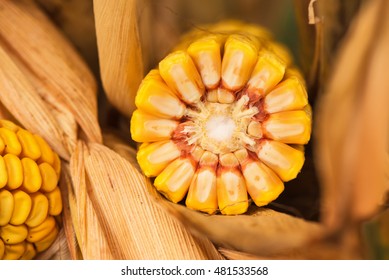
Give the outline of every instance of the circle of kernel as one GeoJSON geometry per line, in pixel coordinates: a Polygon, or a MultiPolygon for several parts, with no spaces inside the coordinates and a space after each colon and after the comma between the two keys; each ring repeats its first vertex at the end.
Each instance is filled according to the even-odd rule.
{"type": "Polygon", "coordinates": [[[295,178],[301,169],[304,162],[303,145],[309,141],[311,130],[311,114],[303,79],[297,70],[291,66],[291,59],[286,48],[271,40],[271,35],[263,28],[238,22],[228,22],[206,27],[210,32],[197,31],[189,32],[175,50],[159,63],[159,69],[151,70],[141,84],[136,97],[137,110],[133,114],[131,121],[131,133],[133,140],[144,143],[139,147],[137,158],[140,166],[147,177],[155,177],[154,184],[158,191],[174,203],[185,200],[187,207],[212,214],[219,211],[223,214],[240,214],[246,212],[251,200],[258,206],[266,205],[278,197],[285,187],[283,183],[295,178]],[[220,54],[220,61],[208,66],[218,67],[222,72],[214,84],[209,70],[201,64],[200,51],[207,52],[211,56],[220,54]],[[239,50],[244,53],[239,59],[248,66],[240,68],[237,76],[234,69],[222,69],[225,62],[239,50]],[[220,127],[216,133],[209,132],[210,120],[215,115],[227,123],[234,121],[236,131],[231,132],[231,127],[226,126],[226,132],[220,127]],[[226,142],[223,137],[208,137],[220,133],[232,137],[226,142]],[[215,45],[219,44],[219,52],[210,53],[215,45]],[[218,114],[225,109],[231,115],[218,114]],[[277,99],[283,99],[282,105],[277,99]]]}
{"type": "Polygon", "coordinates": [[[33,134],[9,121],[0,119],[0,259],[33,259],[37,254],[49,248],[56,238],[59,230],[57,220],[62,210],[62,202],[58,182],[61,167],[59,158],[42,138],[37,135],[33,134]]]}

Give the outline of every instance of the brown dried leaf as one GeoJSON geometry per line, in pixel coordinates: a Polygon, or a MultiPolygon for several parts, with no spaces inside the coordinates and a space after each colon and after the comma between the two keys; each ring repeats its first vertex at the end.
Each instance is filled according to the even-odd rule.
{"type": "Polygon", "coordinates": [[[163,205],[175,216],[183,223],[193,230],[206,236],[216,244],[225,248],[265,257],[271,257],[278,254],[294,254],[312,242],[321,238],[323,233],[323,229],[319,224],[305,221],[305,220],[264,208],[257,209],[250,212],[246,215],[233,216],[207,215],[194,211],[183,206],[171,203],[159,196],[159,202],[163,205]]]}
{"type": "Polygon", "coordinates": [[[11,121],[15,123],[17,123],[17,122],[12,115],[5,106],[1,103],[1,98],[0,101],[0,119],[6,119],[11,121]]]}
{"type": "MultiPolygon", "coordinates": [[[[96,85],[93,77],[89,70],[74,49],[64,37],[39,9],[30,1],[23,0],[15,1],[0,0],[0,42],[7,52],[12,54],[13,58],[18,60],[17,65],[25,65],[21,69],[31,82],[43,100],[56,109],[55,115],[59,116],[59,123],[68,125],[73,122],[61,121],[61,118],[74,118],[80,126],[88,139],[92,141],[101,142],[101,135],[97,120],[96,103],[96,85]]],[[[64,126],[64,131],[75,129],[64,126]]],[[[75,140],[73,135],[69,135],[73,140],[73,147],[75,140]]]]}
{"type": "Polygon", "coordinates": [[[98,144],[90,144],[88,153],[84,155],[86,173],[90,181],[90,187],[88,193],[101,223],[108,237],[109,245],[116,258],[125,259],[222,259],[220,255],[209,240],[203,237],[197,237],[192,235],[177,221],[160,208],[146,190],[151,186],[149,181],[123,157],[106,147],[98,144]]]}
{"type": "MultiPolygon", "coordinates": [[[[115,253],[110,246],[109,238],[106,234],[104,226],[100,222],[99,213],[97,213],[88,192],[92,187],[85,170],[85,159],[88,155],[88,151],[86,145],[80,140],[70,160],[70,176],[72,180],[72,185],[68,185],[68,197],[71,215],[77,239],[79,245],[84,259],[101,259],[106,260],[120,258],[115,253]]],[[[68,169],[64,169],[65,173],[68,169]]]]}
{"type": "Polygon", "coordinates": [[[224,248],[219,248],[219,252],[223,255],[228,259],[231,260],[254,260],[261,259],[256,255],[254,255],[243,252],[238,251],[230,249],[224,248]]]}
{"type": "MultiPolygon", "coordinates": [[[[302,248],[296,252],[290,252],[280,253],[273,255],[267,255],[263,256],[261,255],[255,255],[247,253],[224,248],[219,249],[220,253],[224,255],[227,258],[231,260],[256,260],[260,259],[267,260],[265,259],[287,260],[306,259],[310,259],[306,253],[306,247],[305,247],[303,248],[302,248]]],[[[315,256],[315,257],[311,259],[324,259],[326,258],[322,258],[315,256]]],[[[311,244],[308,245],[311,246],[311,244]]]]}
{"type": "Polygon", "coordinates": [[[143,68],[141,46],[140,46],[137,22],[136,0],[120,0],[116,1],[114,6],[110,0],[94,0],[94,6],[97,40],[102,82],[107,96],[110,101],[120,112],[126,116],[130,116],[135,107],[134,98],[139,85],[143,77],[143,68]]]}
{"type": "Polygon", "coordinates": [[[345,39],[335,68],[327,90],[320,101],[320,105],[316,119],[317,163],[320,168],[323,191],[323,222],[332,230],[338,230],[369,217],[378,211],[383,201],[383,196],[387,188],[385,177],[387,154],[388,132],[388,113],[387,106],[389,99],[387,91],[389,84],[386,73],[389,60],[387,49],[389,45],[389,2],[381,0],[372,0],[364,6],[345,39]]]}
{"type": "Polygon", "coordinates": [[[80,237],[79,221],[76,210],[77,202],[74,196],[72,184],[70,176],[69,165],[63,162],[62,163],[62,169],[63,169],[59,184],[61,190],[61,194],[63,203],[62,219],[63,221],[62,225],[67,241],[68,248],[71,259],[75,260],[82,259],[82,255],[80,247],[78,243],[77,233],[80,237]],[[73,209],[73,216],[71,210],[71,209],[73,209]]]}
{"type": "Polygon", "coordinates": [[[0,44],[0,59],[1,63],[0,68],[0,92],[2,93],[0,96],[0,100],[5,106],[8,111],[12,111],[12,113],[27,129],[44,137],[60,156],[66,159],[69,158],[69,151],[68,151],[59,125],[55,119],[51,114],[44,101],[39,96],[30,83],[18,68],[0,44]]]}

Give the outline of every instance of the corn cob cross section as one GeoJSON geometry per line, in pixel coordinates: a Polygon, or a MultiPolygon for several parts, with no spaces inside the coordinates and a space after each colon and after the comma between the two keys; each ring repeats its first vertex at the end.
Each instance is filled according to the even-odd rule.
{"type": "Polygon", "coordinates": [[[284,183],[296,178],[304,163],[304,151],[300,148],[310,140],[311,130],[311,114],[304,82],[299,73],[291,64],[291,57],[284,47],[271,39],[271,34],[261,27],[237,22],[229,22],[207,27],[209,31],[193,31],[187,34],[175,50],[160,61],[158,69],[151,70],[141,83],[135,101],[137,108],[132,117],[130,127],[133,140],[141,143],[137,157],[140,167],[147,176],[155,177],[154,185],[165,197],[175,203],[185,201],[187,207],[211,214],[219,212],[229,215],[246,213],[251,200],[258,206],[264,206],[277,198],[284,189],[284,183]]]}
{"type": "Polygon", "coordinates": [[[59,231],[56,218],[62,213],[62,201],[61,194],[58,184],[61,166],[59,157],[40,136],[33,134],[9,121],[0,119],[0,259],[33,259],[36,254],[45,250],[53,243],[59,231]]]}

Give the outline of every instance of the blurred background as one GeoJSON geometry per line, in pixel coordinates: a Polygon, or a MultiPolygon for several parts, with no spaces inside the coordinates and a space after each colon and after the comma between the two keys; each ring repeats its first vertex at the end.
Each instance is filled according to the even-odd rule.
{"type": "MultiPolygon", "coordinates": [[[[179,38],[184,32],[202,25],[228,19],[235,19],[242,20],[263,25],[272,31],[275,38],[289,47],[295,57],[299,57],[298,42],[298,33],[294,2],[282,0],[267,1],[263,0],[215,0],[211,1],[205,0],[143,0],[138,2],[138,21],[144,54],[145,72],[156,65],[171,49],[177,42],[179,38]]],[[[96,74],[98,74],[98,61],[93,9],[93,0],[35,0],[48,14],[52,19],[64,32],[67,37],[72,41],[96,74]]]]}

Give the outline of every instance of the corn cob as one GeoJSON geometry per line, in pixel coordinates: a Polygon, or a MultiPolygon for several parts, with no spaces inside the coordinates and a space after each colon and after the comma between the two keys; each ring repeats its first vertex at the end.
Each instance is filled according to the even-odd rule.
{"type": "Polygon", "coordinates": [[[239,22],[226,22],[207,27],[209,32],[195,30],[188,33],[175,49],[160,62],[158,69],[151,70],[141,83],[135,101],[137,109],[132,116],[130,124],[132,139],[141,143],[137,156],[138,163],[147,177],[155,177],[154,185],[166,198],[176,203],[185,200],[187,207],[211,214],[219,212],[229,215],[246,213],[251,200],[258,206],[264,206],[277,198],[284,189],[284,183],[296,178],[304,163],[304,151],[300,147],[310,141],[311,129],[311,114],[304,82],[300,73],[292,65],[292,60],[287,50],[280,44],[272,40],[270,33],[261,27],[239,22]]]}
{"type": "Polygon", "coordinates": [[[0,259],[32,259],[38,253],[48,248],[55,239],[58,233],[58,225],[55,218],[61,214],[62,208],[61,190],[57,187],[60,174],[60,159],[40,136],[33,134],[9,121],[0,119],[0,259]]]}

